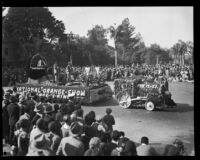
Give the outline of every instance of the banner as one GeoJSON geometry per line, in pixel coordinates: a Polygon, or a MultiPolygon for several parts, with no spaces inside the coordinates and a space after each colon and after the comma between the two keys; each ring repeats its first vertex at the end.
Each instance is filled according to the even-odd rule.
{"type": "Polygon", "coordinates": [[[70,87],[52,86],[42,86],[24,85],[19,85],[21,86],[17,86],[17,90],[20,94],[26,92],[35,92],[39,95],[37,96],[46,96],[44,97],[52,96],[53,98],[66,99],[67,99],[68,95],[71,94],[75,94],[75,97],[81,98],[85,98],[88,94],[89,96],[89,88],[79,87],[70,87]]]}

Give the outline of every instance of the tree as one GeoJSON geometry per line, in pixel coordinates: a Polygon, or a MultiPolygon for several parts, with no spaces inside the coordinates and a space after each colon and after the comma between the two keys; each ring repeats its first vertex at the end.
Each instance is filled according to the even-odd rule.
{"type": "Polygon", "coordinates": [[[189,41],[186,42],[187,48],[187,52],[190,56],[190,63],[193,64],[193,42],[189,41]]]}
{"type": "Polygon", "coordinates": [[[54,16],[52,16],[52,14],[47,7],[10,7],[3,21],[3,27],[6,33],[15,40],[19,42],[24,52],[26,53],[27,57],[31,57],[34,53],[38,51],[40,52],[39,47],[43,44],[42,41],[46,39],[50,44],[57,38],[61,36],[64,33],[65,27],[62,21],[56,20],[54,16]],[[31,47],[31,52],[30,50],[31,47]]]}
{"type": "Polygon", "coordinates": [[[137,50],[138,51],[140,47],[139,46],[141,39],[141,35],[139,34],[135,34],[135,27],[131,25],[128,18],[125,18],[119,26],[115,29],[114,26],[111,26],[109,29],[111,33],[111,37],[115,39],[115,42],[116,48],[118,52],[119,57],[118,55],[119,61],[120,61],[124,64],[125,63],[131,63],[138,60],[135,60],[133,59],[139,56],[133,56],[133,54],[137,54],[137,50]]]}

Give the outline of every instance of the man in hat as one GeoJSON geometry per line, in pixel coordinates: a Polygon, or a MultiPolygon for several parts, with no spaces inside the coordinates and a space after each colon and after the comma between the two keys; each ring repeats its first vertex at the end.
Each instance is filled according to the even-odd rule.
{"type": "Polygon", "coordinates": [[[36,113],[32,120],[31,121],[31,125],[30,129],[31,129],[35,126],[38,119],[43,118],[43,114],[44,108],[42,103],[39,103],[35,106],[34,111],[36,113]]]}
{"type": "Polygon", "coordinates": [[[9,142],[11,146],[13,144],[12,141],[14,135],[15,125],[16,123],[19,119],[19,107],[17,103],[17,98],[15,96],[11,96],[9,100],[10,102],[10,103],[7,107],[7,109],[9,117],[9,125],[10,129],[9,134],[9,142]]]}
{"type": "Polygon", "coordinates": [[[73,156],[83,156],[84,154],[84,145],[82,141],[81,140],[81,135],[83,132],[83,127],[82,123],[78,122],[75,122],[71,124],[70,129],[70,135],[69,137],[65,137],[62,139],[60,144],[56,153],[56,155],[73,156]]]}
{"type": "Polygon", "coordinates": [[[137,147],[137,152],[138,156],[159,156],[158,152],[154,149],[154,146],[153,148],[150,144],[149,146],[149,141],[148,137],[142,137],[141,140],[141,145],[137,147]]]}
{"type": "Polygon", "coordinates": [[[53,122],[55,117],[53,116],[55,116],[54,109],[53,105],[52,105],[48,103],[45,103],[43,104],[44,108],[44,113],[43,111],[44,115],[43,118],[46,124],[46,126],[45,126],[47,133],[48,131],[48,125],[52,120],[53,122]]]}

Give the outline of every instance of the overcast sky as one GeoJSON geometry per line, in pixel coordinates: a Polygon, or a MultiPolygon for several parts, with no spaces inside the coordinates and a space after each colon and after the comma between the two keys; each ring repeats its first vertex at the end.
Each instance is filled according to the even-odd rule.
{"type": "MultiPolygon", "coordinates": [[[[170,7],[49,7],[49,9],[57,19],[62,20],[65,25],[66,31],[64,32],[69,33],[71,30],[74,34],[78,34],[81,36],[86,36],[88,30],[94,28],[92,27],[98,24],[106,28],[115,23],[118,25],[124,20],[122,19],[129,18],[131,25],[136,26],[136,33],[140,32],[146,45],[148,46],[151,44],[156,43],[165,48],[169,48],[174,44],[180,39],[184,41],[193,41],[193,7],[175,7],[170,7]]],[[[112,40],[108,43],[112,46],[112,40]]]]}

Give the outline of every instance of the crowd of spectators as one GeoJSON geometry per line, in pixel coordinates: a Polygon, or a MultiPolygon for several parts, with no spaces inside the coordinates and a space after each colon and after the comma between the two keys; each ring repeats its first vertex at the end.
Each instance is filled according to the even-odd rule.
{"type": "MultiPolygon", "coordinates": [[[[116,67],[112,66],[97,66],[100,68],[99,72],[104,73],[104,77],[106,81],[112,81],[117,78],[124,78],[131,77],[134,75],[139,75],[139,74],[144,76],[149,77],[156,79],[160,76],[161,76],[168,79],[168,81],[186,82],[193,82],[194,80],[194,66],[192,65],[188,65],[182,66],[169,64],[163,65],[151,65],[141,64],[143,65],[121,66],[116,67]]],[[[28,80],[27,74],[25,70],[25,68],[9,67],[2,67],[2,80],[3,86],[13,86],[17,83],[26,83],[28,80]]],[[[73,66],[73,74],[72,80],[79,81],[80,81],[82,76],[84,72],[85,67],[75,66],[73,66]]],[[[66,70],[67,69],[63,67],[59,67],[59,80],[60,84],[64,84],[67,83],[66,70]]],[[[90,66],[85,66],[88,67],[90,66]]],[[[53,73],[48,73],[51,74],[53,73]]]]}
{"type": "Polygon", "coordinates": [[[51,97],[39,97],[35,92],[31,92],[22,94],[17,93],[16,87],[13,88],[6,91],[2,90],[3,94],[2,101],[2,113],[3,137],[4,143],[8,143],[11,147],[11,155],[14,156],[160,156],[172,156],[189,155],[185,152],[183,143],[181,140],[177,140],[172,144],[167,145],[164,150],[163,154],[158,153],[154,147],[150,145],[148,137],[141,137],[141,144],[138,144],[129,138],[125,136],[125,133],[119,129],[112,129],[116,122],[111,108],[107,108],[103,116],[96,115],[95,110],[85,114],[79,101],[75,98],[73,94],[70,94],[67,101],[60,104],[54,103],[53,102],[51,97]]]}

